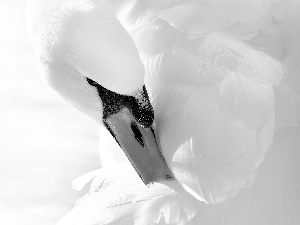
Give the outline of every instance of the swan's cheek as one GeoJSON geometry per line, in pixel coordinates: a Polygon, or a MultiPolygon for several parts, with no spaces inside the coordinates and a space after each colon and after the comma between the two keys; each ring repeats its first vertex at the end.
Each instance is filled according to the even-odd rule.
{"type": "Polygon", "coordinates": [[[236,195],[241,188],[251,186],[255,179],[258,167],[262,162],[272,140],[274,124],[274,119],[262,129],[242,128],[235,126],[231,119],[226,117],[226,115],[221,107],[205,98],[200,93],[196,93],[183,103],[166,107],[170,113],[163,112],[163,119],[159,128],[159,134],[162,150],[168,164],[175,177],[184,188],[187,191],[199,200],[207,203],[214,204],[236,195]]]}

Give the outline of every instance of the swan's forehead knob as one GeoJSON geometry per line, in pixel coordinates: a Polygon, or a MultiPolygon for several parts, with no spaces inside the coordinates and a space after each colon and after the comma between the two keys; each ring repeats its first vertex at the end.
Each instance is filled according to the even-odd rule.
{"type": "Polygon", "coordinates": [[[125,106],[129,111],[134,120],[143,127],[150,127],[154,120],[154,112],[147,92],[145,86],[140,89],[136,90],[131,96],[127,95],[122,95],[109,90],[100,85],[96,82],[88,78],[87,79],[89,84],[96,87],[98,91],[99,96],[101,99],[103,107],[103,120],[106,120],[110,116],[116,114],[121,111],[125,106]]]}

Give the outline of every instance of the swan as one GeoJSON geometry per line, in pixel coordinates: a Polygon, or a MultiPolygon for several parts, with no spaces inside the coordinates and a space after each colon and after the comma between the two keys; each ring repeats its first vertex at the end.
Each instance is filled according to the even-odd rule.
{"type": "Polygon", "coordinates": [[[92,172],[77,179],[73,185],[78,189],[94,177],[89,194],[81,199],[76,207],[61,220],[59,224],[233,224],[297,224],[300,219],[298,215],[300,195],[298,170],[299,154],[299,112],[300,100],[295,83],[297,82],[296,43],[290,41],[287,47],[283,44],[274,49],[283,35],[274,26],[293,34],[293,30],[287,30],[289,23],[297,17],[296,3],[292,1],[284,7],[277,1],[241,1],[239,5],[234,1],[129,1],[121,5],[116,1],[55,1],[31,1],[29,8],[29,25],[42,72],[49,84],[74,106],[100,123],[104,123],[126,153],[134,169],[127,164],[92,172]],[[142,96],[146,107],[137,108],[139,112],[145,110],[153,114],[152,105],[155,113],[153,131],[149,131],[153,116],[145,123],[129,109],[121,110],[121,117],[131,118],[129,125],[113,113],[107,123],[105,106],[116,105],[111,99],[112,95],[132,96],[135,100],[142,96]],[[152,158],[142,154],[139,137],[131,126],[132,120],[146,139],[154,143],[155,154],[149,165],[159,160],[159,167],[145,166],[139,160],[141,154],[144,160],[152,158]],[[273,58],[283,61],[290,71],[286,72],[283,65],[273,58]],[[121,131],[128,127],[133,138],[121,131]],[[127,20],[122,20],[123,12],[128,13],[127,20]],[[275,37],[268,43],[270,35],[275,37]]]}
{"type": "Polygon", "coordinates": [[[153,121],[153,110],[144,85],[144,70],[133,41],[117,19],[111,5],[104,1],[30,1],[28,8],[30,32],[39,61],[40,68],[49,85],[57,91],[60,95],[77,108],[107,128],[122,147],[138,173],[146,184],[163,179],[171,179],[172,175],[167,166],[160,152],[151,126],[153,121]]]}

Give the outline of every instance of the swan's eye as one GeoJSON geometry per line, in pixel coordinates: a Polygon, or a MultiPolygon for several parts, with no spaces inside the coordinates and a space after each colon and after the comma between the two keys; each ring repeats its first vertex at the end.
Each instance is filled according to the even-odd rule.
{"type": "Polygon", "coordinates": [[[135,138],[142,146],[143,148],[144,146],[144,144],[143,137],[136,123],[134,122],[132,122],[131,125],[131,129],[133,133],[135,138]]]}

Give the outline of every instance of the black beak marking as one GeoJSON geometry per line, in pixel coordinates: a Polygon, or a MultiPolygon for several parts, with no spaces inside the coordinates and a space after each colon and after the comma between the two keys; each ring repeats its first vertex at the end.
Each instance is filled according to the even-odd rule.
{"type": "Polygon", "coordinates": [[[133,117],[138,124],[143,127],[151,127],[154,120],[154,112],[147,93],[145,86],[143,86],[143,89],[138,98],[132,96],[126,95],[122,95],[109,90],[105,88],[96,82],[86,77],[88,83],[92,86],[96,87],[98,91],[99,96],[101,99],[103,106],[103,121],[111,115],[115,114],[122,110],[125,106],[130,111],[133,117]]]}
{"type": "Polygon", "coordinates": [[[110,115],[115,114],[122,110],[125,107],[127,107],[136,121],[132,121],[131,125],[131,129],[133,133],[136,140],[140,143],[143,148],[145,145],[143,138],[143,136],[140,131],[138,127],[139,126],[151,127],[151,131],[154,132],[151,126],[153,122],[154,118],[154,113],[151,105],[149,99],[145,86],[143,88],[143,92],[141,93],[143,97],[145,102],[150,104],[146,104],[146,106],[140,106],[137,99],[133,96],[121,95],[111,91],[105,88],[96,82],[86,77],[88,83],[92,86],[96,87],[98,91],[99,96],[103,104],[103,122],[105,126],[109,131],[114,138],[118,143],[120,145],[114,133],[111,129],[106,122],[106,120],[110,115]]]}

